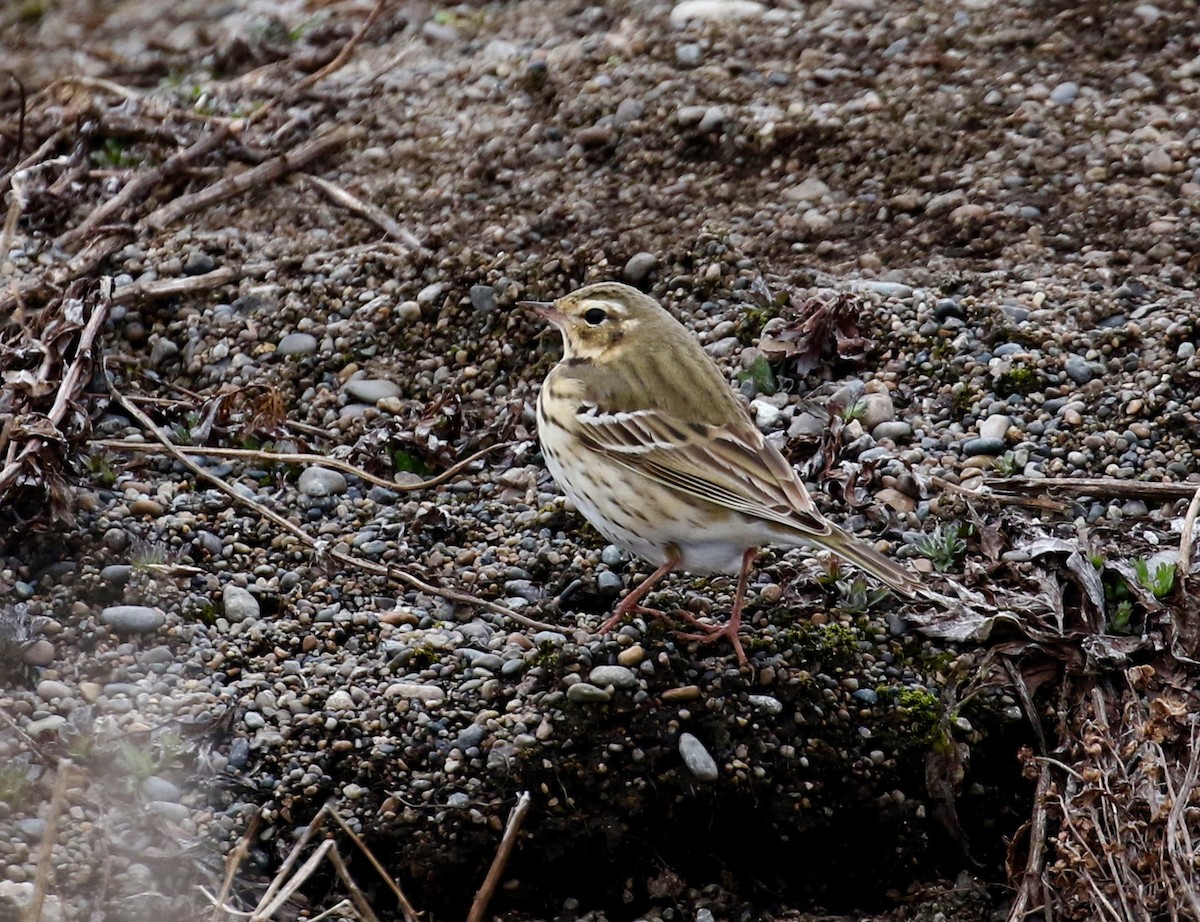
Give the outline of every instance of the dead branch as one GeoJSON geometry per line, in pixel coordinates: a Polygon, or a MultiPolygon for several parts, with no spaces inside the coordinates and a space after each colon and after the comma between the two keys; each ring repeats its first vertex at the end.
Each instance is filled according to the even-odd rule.
{"type": "Polygon", "coordinates": [[[531,804],[531,794],[527,791],[522,791],[508,818],[501,842],[484,881],[474,898],[466,922],[482,922],[495,891],[502,877],[513,849],[522,824],[531,804]]]}
{"type": "Polygon", "coordinates": [[[1183,525],[1180,544],[1180,557],[1177,571],[1182,581],[1188,579],[1191,562],[1191,553],[1195,525],[1200,512],[1200,490],[1196,490],[1193,496],[1186,514],[1183,525]]]}
{"type": "Polygon", "coordinates": [[[411,233],[405,229],[378,206],[361,199],[344,189],[325,179],[305,173],[301,175],[308,183],[321,192],[335,204],[345,208],[375,224],[393,239],[415,249],[424,249],[423,244],[411,233]]]}
{"type": "Polygon", "coordinates": [[[261,812],[255,812],[252,816],[242,837],[232,853],[226,860],[226,871],[220,892],[214,903],[214,909],[211,922],[219,922],[221,910],[226,904],[239,868],[249,853],[250,844],[253,840],[262,817],[261,812]]]}
{"type": "Polygon", "coordinates": [[[140,222],[140,226],[161,230],[183,217],[224,200],[265,185],[295,171],[343,146],[350,135],[350,130],[343,128],[336,128],[295,149],[281,154],[243,172],[230,175],[195,193],[180,196],[157,209],[140,222]]]}
{"type": "Polygon", "coordinates": [[[232,282],[244,276],[254,274],[253,269],[258,268],[265,272],[266,267],[255,267],[245,266],[240,268],[224,267],[200,275],[143,282],[135,282],[116,289],[113,295],[113,303],[125,304],[143,300],[170,297],[210,290],[232,282]]]}
{"type": "Polygon", "coordinates": [[[1200,489],[1200,483],[1172,483],[1133,481],[1114,478],[1032,478],[1020,476],[985,478],[983,485],[999,493],[1018,493],[1030,495],[1060,494],[1101,498],[1134,499],[1157,501],[1164,501],[1193,498],[1200,489]]]}
{"type": "Polygon", "coordinates": [[[303,92],[343,67],[349,59],[352,53],[378,18],[387,4],[388,0],[378,0],[361,27],[346,43],[332,60],[324,66],[300,81],[294,88],[294,92],[303,92]]]}
{"type": "Polygon", "coordinates": [[[1047,820],[1047,798],[1051,785],[1049,764],[1043,763],[1034,796],[1034,810],[1028,825],[1029,848],[1025,867],[1016,896],[1011,905],[1006,922],[1022,922],[1034,905],[1035,888],[1040,889],[1048,831],[1047,820]]]}
{"type": "Polygon", "coordinates": [[[106,369],[109,389],[114,399],[167,449],[169,454],[200,478],[212,484],[236,503],[247,507],[291,534],[319,555],[348,567],[354,567],[385,579],[390,579],[437,597],[493,612],[523,626],[539,630],[559,630],[556,626],[534,620],[498,603],[480,598],[465,592],[444,587],[435,586],[404,570],[352,556],[314,538],[296,524],[236,490],[223,480],[198,465],[168,439],[165,433],[139,408],[117,389],[106,369]]]}
{"type": "MultiPolygon", "coordinates": [[[[494,451],[508,447],[513,443],[498,443],[477,451],[434,477],[414,483],[403,484],[377,476],[347,462],[313,453],[292,453],[218,447],[178,446],[185,454],[209,457],[234,458],[280,464],[305,464],[319,466],[339,471],[361,479],[366,482],[398,492],[410,492],[431,489],[448,481],[472,464],[494,451]]],[[[158,443],[133,442],[124,440],[95,440],[90,444],[105,449],[146,453],[173,453],[170,448],[158,443]]]]}
{"type": "MultiPolygon", "coordinates": [[[[90,371],[93,356],[92,349],[95,339],[109,312],[111,287],[111,280],[106,279],[101,282],[101,290],[93,306],[91,316],[83,330],[72,361],[59,384],[53,405],[46,416],[56,431],[61,425],[69,406],[78,396],[90,371]]],[[[0,471],[0,496],[9,488],[25,468],[26,462],[44,448],[46,437],[34,435],[26,442],[14,459],[0,471]]]]}
{"type": "Polygon", "coordinates": [[[113,197],[96,208],[77,226],[61,234],[56,241],[57,245],[69,251],[80,241],[92,233],[93,229],[113,219],[127,206],[142,199],[163,185],[168,177],[178,174],[218,148],[233,136],[229,125],[219,125],[215,130],[207,133],[190,146],[174,154],[155,169],[145,171],[135,176],[113,197]]]}
{"type": "Polygon", "coordinates": [[[338,825],[351,839],[356,846],[368,860],[384,880],[392,891],[400,906],[405,922],[419,922],[419,914],[406,897],[397,883],[386,871],[370,849],[357,833],[348,825],[337,811],[327,805],[326,809],[338,825]]]}
{"type": "Polygon", "coordinates": [[[39,922],[45,898],[48,892],[51,873],[51,861],[56,840],[58,823],[65,801],[66,784],[72,769],[72,763],[66,759],[61,759],[56,768],[56,777],[38,857],[34,891],[25,916],[27,922],[39,922]]]}

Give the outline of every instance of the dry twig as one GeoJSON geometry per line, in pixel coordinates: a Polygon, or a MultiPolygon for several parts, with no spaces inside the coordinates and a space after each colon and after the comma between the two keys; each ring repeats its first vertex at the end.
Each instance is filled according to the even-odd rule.
{"type": "Polygon", "coordinates": [[[531,795],[527,790],[519,795],[517,803],[509,815],[501,842],[484,881],[474,898],[466,922],[482,922],[485,914],[506,867],[516,842],[517,836],[531,804],[531,795]]]}
{"type": "Polygon", "coordinates": [[[51,873],[51,860],[56,839],[58,822],[64,805],[67,781],[72,769],[72,763],[65,758],[57,763],[55,782],[43,833],[38,857],[34,891],[26,911],[25,922],[40,922],[44,901],[48,892],[51,873]]]}
{"type": "Polygon", "coordinates": [[[165,433],[139,408],[114,386],[110,376],[106,374],[110,391],[117,402],[167,449],[169,454],[200,478],[213,484],[216,488],[239,504],[248,507],[294,536],[318,554],[343,565],[356,568],[384,578],[394,580],[431,595],[496,613],[520,625],[539,630],[559,630],[556,626],[534,620],[498,603],[480,598],[465,592],[433,585],[406,571],[349,555],[314,538],[296,524],[236,490],[224,481],[198,465],[168,439],[165,433]]]}

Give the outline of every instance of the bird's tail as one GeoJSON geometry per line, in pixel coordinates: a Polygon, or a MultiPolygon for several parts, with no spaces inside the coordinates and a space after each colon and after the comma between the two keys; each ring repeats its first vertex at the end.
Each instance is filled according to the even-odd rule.
{"type": "Polygon", "coordinates": [[[906,568],[885,556],[871,546],[831,524],[832,532],[820,541],[824,546],[839,556],[874,576],[894,590],[910,597],[919,594],[924,587],[915,575],[906,568]]]}

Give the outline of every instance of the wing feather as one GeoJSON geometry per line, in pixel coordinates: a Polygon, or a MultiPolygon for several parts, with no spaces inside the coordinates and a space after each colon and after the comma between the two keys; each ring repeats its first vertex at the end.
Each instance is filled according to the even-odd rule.
{"type": "Polygon", "coordinates": [[[725,425],[689,424],[657,409],[605,412],[593,403],[584,403],[576,418],[579,437],[590,447],[630,470],[652,478],[687,495],[742,514],[772,522],[814,537],[829,536],[832,526],[820,514],[787,460],[762,435],[748,418],[725,425]]]}

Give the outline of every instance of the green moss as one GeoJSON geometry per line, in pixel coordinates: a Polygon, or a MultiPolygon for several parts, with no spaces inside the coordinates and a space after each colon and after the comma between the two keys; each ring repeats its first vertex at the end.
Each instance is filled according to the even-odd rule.
{"type": "Polygon", "coordinates": [[[877,739],[886,746],[898,752],[908,749],[923,748],[938,744],[941,736],[940,728],[941,706],[939,697],[923,686],[897,688],[883,687],[876,689],[881,701],[890,703],[892,709],[885,713],[876,733],[877,739]]]}
{"type": "Polygon", "coordinates": [[[1024,395],[1041,389],[1041,378],[1037,369],[1022,362],[1017,362],[1007,371],[998,376],[995,383],[995,391],[998,397],[1007,397],[1013,394],[1024,395]]]}

